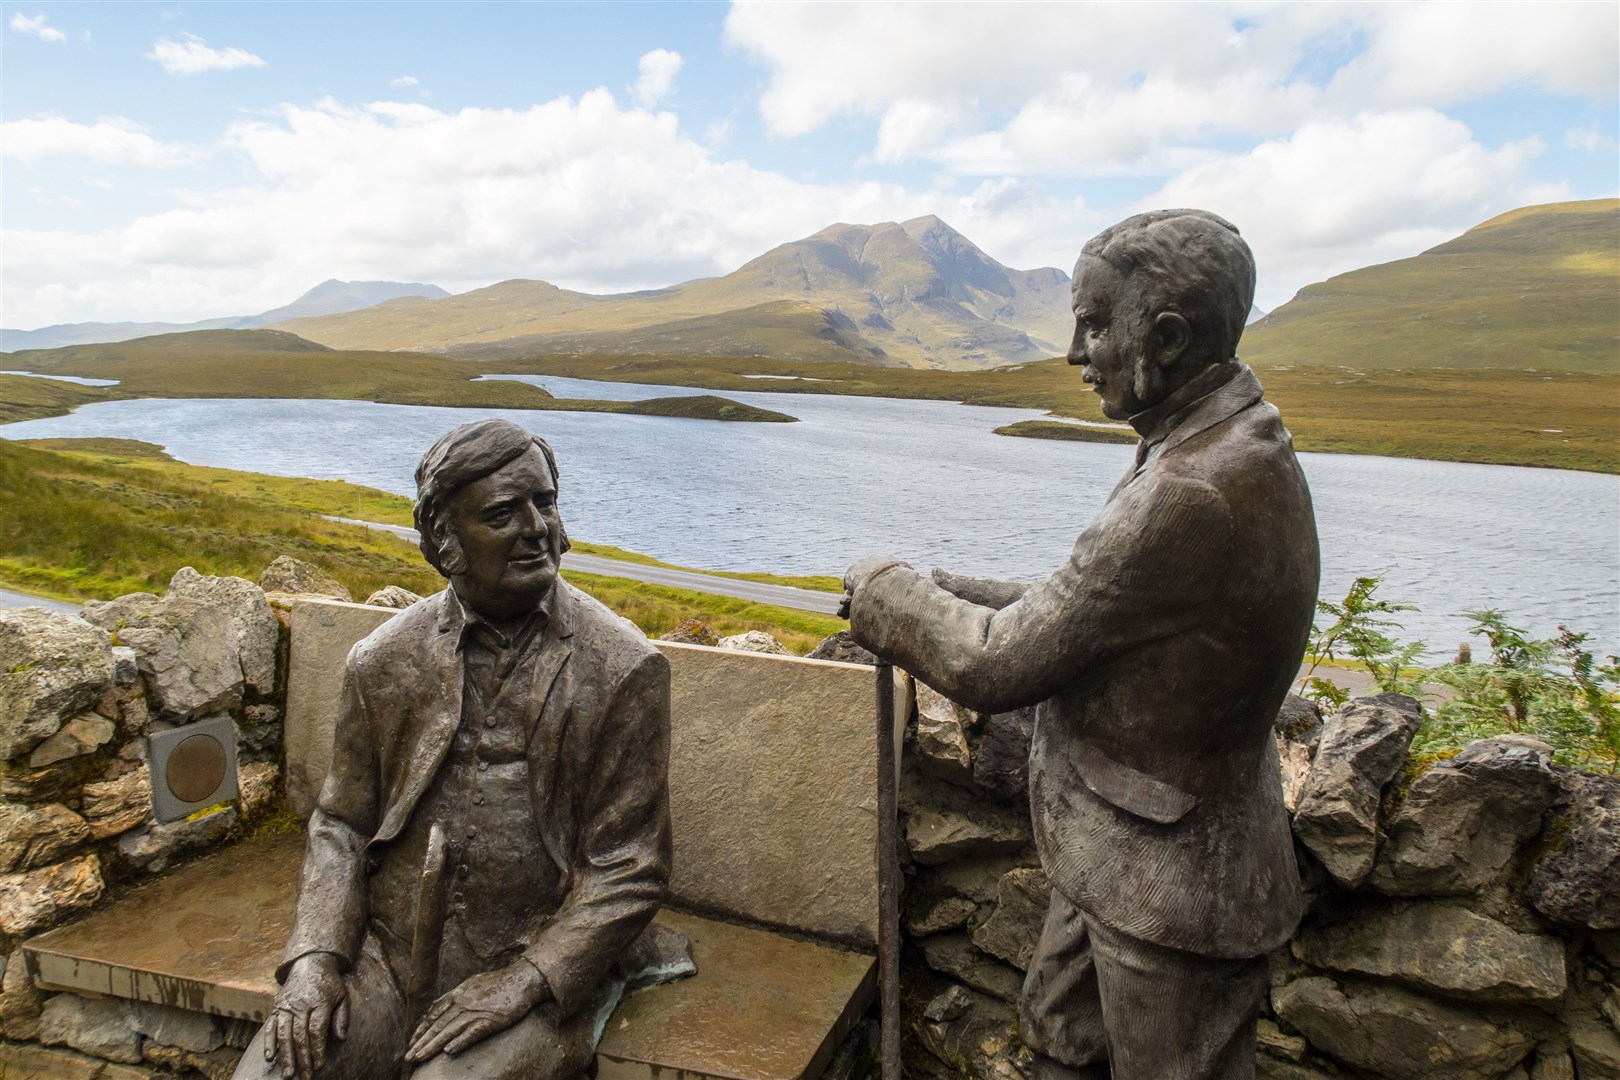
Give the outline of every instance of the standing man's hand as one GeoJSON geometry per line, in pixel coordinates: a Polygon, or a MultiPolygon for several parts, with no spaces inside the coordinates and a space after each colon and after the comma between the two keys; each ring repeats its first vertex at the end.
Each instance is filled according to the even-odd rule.
{"type": "Polygon", "coordinates": [[[264,1054],[266,1062],[279,1062],[282,1077],[308,1080],[326,1061],[329,1033],[332,1040],[340,1041],[347,1037],[349,1018],[347,989],[339,969],[337,956],[317,951],[298,958],[289,972],[286,982],[276,996],[264,1041],[264,1054]]]}
{"type": "Polygon", "coordinates": [[[545,979],[534,965],[521,958],[504,968],[472,976],[436,1001],[419,1024],[405,1059],[409,1063],[420,1063],[442,1052],[452,1056],[515,1023],[551,995],[545,979]]]}
{"type": "Polygon", "coordinates": [[[840,602],[839,617],[849,618],[852,601],[857,591],[878,572],[896,566],[909,568],[910,564],[904,562],[893,555],[884,554],[865,556],[850,565],[844,577],[844,595],[840,602]]]}

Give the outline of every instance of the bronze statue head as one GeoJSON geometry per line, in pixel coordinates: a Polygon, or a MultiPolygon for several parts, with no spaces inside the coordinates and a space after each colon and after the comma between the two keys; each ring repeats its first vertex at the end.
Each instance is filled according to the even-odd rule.
{"type": "Polygon", "coordinates": [[[1234,226],[1206,210],[1176,209],[1136,215],[1105,230],[1086,244],[1074,270],[1073,289],[1076,328],[1068,362],[1085,366],[1084,378],[1100,396],[1104,414],[1120,420],[1155,405],[1210,365],[1232,359],[1252,305],[1255,283],[1254,257],[1234,226]]]}
{"type": "Polygon", "coordinates": [[[455,585],[458,597],[483,614],[496,619],[519,616],[539,603],[555,582],[561,555],[570,547],[557,508],[558,472],[554,455],[543,439],[506,420],[483,420],[461,425],[438,440],[425,454],[416,472],[418,492],[415,517],[424,558],[455,585]]]}

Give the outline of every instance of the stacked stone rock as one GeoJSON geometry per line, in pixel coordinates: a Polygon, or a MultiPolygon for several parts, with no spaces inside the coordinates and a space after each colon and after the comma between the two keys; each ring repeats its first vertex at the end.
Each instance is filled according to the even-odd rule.
{"type": "Polygon", "coordinates": [[[251,1032],[204,1015],[139,1003],[42,993],[33,986],[22,959],[21,942],[93,907],[109,885],[137,881],[230,837],[241,822],[269,812],[278,798],[285,679],[284,600],[277,606],[260,586],[240,578],[205,576],[185,567],[175,574],[164,596],[132,594],[107,603],[87,603],[81,619],[34,607],[0,612],[0,758],[6,762],[0,793],[0,1030],[6,1043],[1,1074],[114,1078],[183,1072],[226,1077],[251,1032]],[[222,715],[229,715],[237,733],[239,799],[185,820],[159,825],[153,818],[146,736],[222,715]]]}
{"type": "MultiPolygon", "coordinates": [[[[1273,957],[1274,987],[1260,1027],[1258,1075],[1276,1080],[1389,1077],[1461,1080],[1583,1080],[1620,1076],[1620,780],[1553,765],[1547,745],[1520,735],[1483,740],[1426,767],[1408,757],[1421,718],[1417,702],[1394,694],[1355,700],[1325,722],[1310,703],[1292,697],[1278,718],[1278,742],[1309,910],[1292,944],[1273,957]]],[[[914,1073],[1014,1080],[1029,1063],[1016,1038],[1015,1003],[1050,893],[1030,844],[1025,763],[1033,718],[1028,711],[987,717],[969,712],[919,684],[903,760],[902,827],[908,851],[904,902],[906,1025],[913,1039],[907,1064],[914,1073]]]]}

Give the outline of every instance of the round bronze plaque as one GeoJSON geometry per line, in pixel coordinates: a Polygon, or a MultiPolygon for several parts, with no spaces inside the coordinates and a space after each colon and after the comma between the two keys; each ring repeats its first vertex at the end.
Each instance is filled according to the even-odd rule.
{"type": "Polygon", "coordinates": [[[226,763],[225,749],[217,739],[210,735],[198,733],[183,740],[172,750],[166,765],[165,778],[169,790],[174,797],[184,802],[199,802],[206,799],[216,791],[225,777],[226,763]]]}

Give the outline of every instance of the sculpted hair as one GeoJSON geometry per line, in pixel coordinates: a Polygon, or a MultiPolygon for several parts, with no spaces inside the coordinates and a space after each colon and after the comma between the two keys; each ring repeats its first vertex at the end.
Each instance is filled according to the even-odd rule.
{"type": "Polygon", "coordinates": [[[1148,318],[1156,311],[1171,311],[1183,316],[1197,335],[1219,345],[1221,360],[1233,357],[1253,304],[1256,276],[1253,254],[1235,226],[1213,213],[1195,209],[1169,209],[1135,215],[1098,234],[1083,247],[1081,259],[1098,258],[1146,285],[1141,298],[1146,309],[1138,314],[1148,318]]]}
{"type": "MultiPolygon", "coordinates": [[[[559,473],[554,454],[545,440],[507,420],[478,420],[458,426],[440,438],[424,454],[414,474],[418,493],[413,516],[420,537],[419,546],[427,562],[447,578],[466,570],[465,557],[444,512],[450,499],[463,487],[498,470],[534,447],[539,449],[547,465],[554,485],[559,485],[559,473]]],[[[561,549],[566,552],[570,545],[565,532],[561,538],[561,549]]]]}

